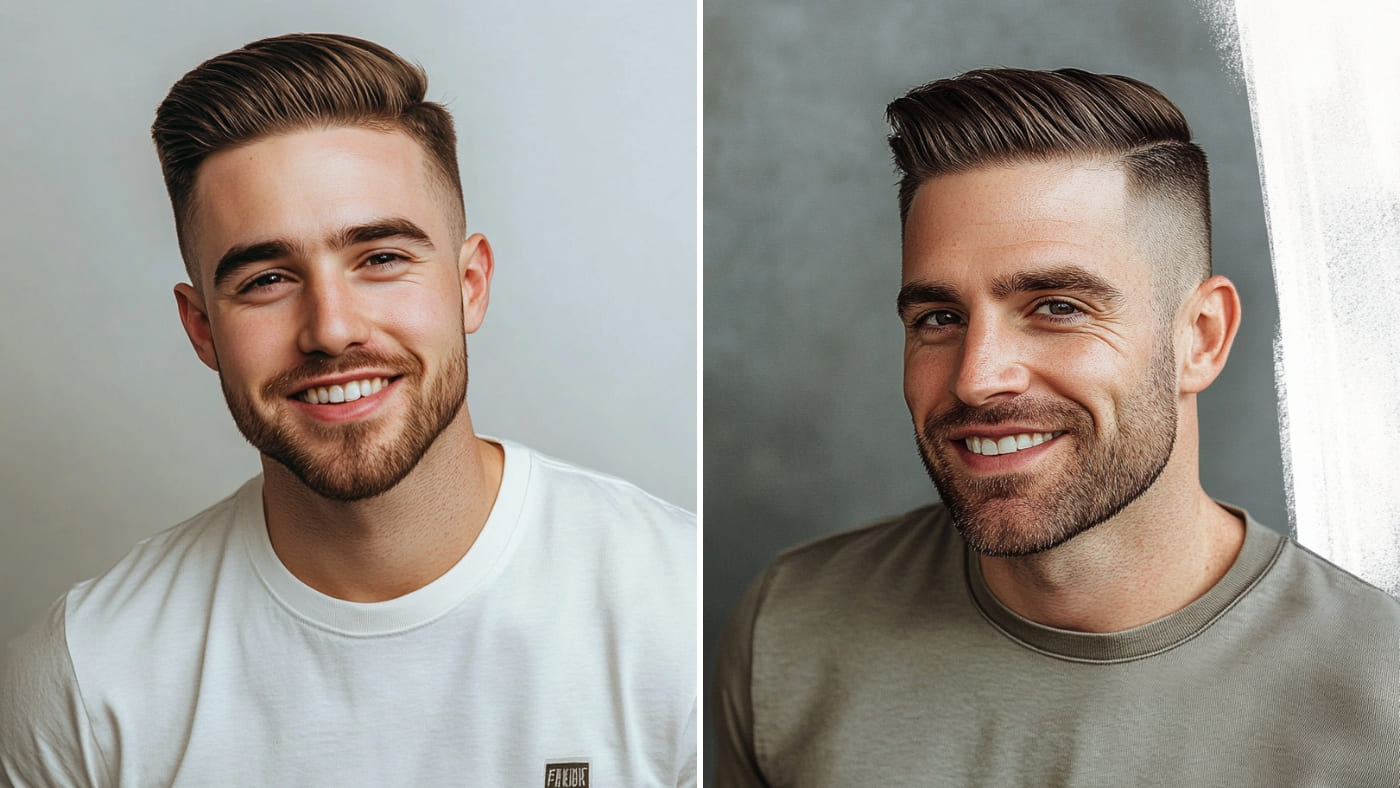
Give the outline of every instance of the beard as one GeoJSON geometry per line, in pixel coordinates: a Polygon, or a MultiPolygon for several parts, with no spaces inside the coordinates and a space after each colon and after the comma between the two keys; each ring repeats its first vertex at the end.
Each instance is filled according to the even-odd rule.
{"type": "Polygon", "coordinates": [[[289,407],[276,408],[264,415],[245,392],[231,388],[221,373],[220,381],[231,414],[240,432],[253,446],[288,469],[308,488],[324,498],[345,502],[375,497],[393,488],[415,468],[440,434],[450,425],[464,405],[467,385],[467,362],[465,341],[459,353],[452,354],[441,373],[429,381],[421,361],[410,355],[391,355],[356,349],[339,356],[312,358],[296,369],[274,377],[260,391],[263,402],[279,402],[309,379],[365,368],[392,370],[399,376],[400,393],[408,398],[404,424],[396,430],[385,418],[326,424],[294,414],[289,407]]]}
{"type": "Polygon", "coordinates": [[[1118,430],[1110,436],[1097,433],[1092,415],[1079,405],[1059,400],[1021,399],[977,409],[960,402],[947,411],[929,418],[916,433],[916,440],[927,471],[964,540],[978,553],[989,556],[1023,556],[1048,550],[1113,517],[1148,490],[1163,471],[1173,452],[1177,426],[1176,385],[1172,350],[1158,346],[1154,352],[1147,377],[1122,402],[1116,413],[1118,430]],[[1036,471],[984,477],[969,477],[948,435],[967,426],[990,426],[1007,423],[1037,425],[1043,430],[1064,431],[1055,441],[1069,439],[1073,454],[1050,471],[1044,470],[1048,457],[1036,471]]]}

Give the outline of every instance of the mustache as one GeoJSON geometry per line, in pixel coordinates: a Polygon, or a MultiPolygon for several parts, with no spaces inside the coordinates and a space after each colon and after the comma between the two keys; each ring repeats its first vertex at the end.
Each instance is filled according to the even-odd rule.
{"type": "Polygon", "coordinates": [[[422,365],[417,358],[406,354],[390,354],[361,348],[357,348],[336,356],[314,356],[308,358],[296,368],[279,373],[270,379],[263,387],[263,393],[266,398],[271,399],[289,395],[304,388],[307,382],[315,378],[368,368],[389,370],[398,375],[411,377],[422,373],[422,365]]]}
{"type": "Polygon", "coordinates": [[[1092,420],[1084,409],[1064,402],[1049,400],[1023,400],[1018,399],[986,406],[974,407],[959,401],[943,412],[927,419],[922,426],[922,433],[926,440],[933,442],[945,439],[947,435],[958,429],[977,426],[997,426],[1008,423],[1031,424],[1050,426],[1071,432],[1092,427],[1092,420]]]}

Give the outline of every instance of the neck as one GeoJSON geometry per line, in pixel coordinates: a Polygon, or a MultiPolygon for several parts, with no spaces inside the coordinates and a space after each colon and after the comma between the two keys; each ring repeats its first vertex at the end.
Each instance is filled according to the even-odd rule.
{"type": "Polygon", "coordinates": [[[290,572],[307,585],[330,596],[356,602],[385,601],[419,589],[441,576],[465,555],[486,523],[501,481],[504,464],[503,448],[475,437],[465,404],[454,421],[441,433],[412,471],[392,489],[374,498],[348,502],[329,500],[311,491],[284,466],[264,456],[263,504],[268,534],[275,553],[290,572]]]}
{"type": "Polygon", "coordinates": [[[1195,460],[1195,441],[1179,441],[1172,460],[1149,490],[1115,516],[1048,551],[1016,558],[980,556],[981,569],[989,589],[1002,603],[1022,617],[1043,625],[1075,631],[1102,633],[1122,631],[1154,621],[1183,608],[1206,593],[1228,572],[1244,541],[1244,521],[1211,500],[1200,485],[1195,460]]]}

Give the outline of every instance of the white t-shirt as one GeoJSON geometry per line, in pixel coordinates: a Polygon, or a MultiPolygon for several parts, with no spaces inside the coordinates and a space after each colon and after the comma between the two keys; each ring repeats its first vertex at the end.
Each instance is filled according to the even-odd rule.
{"type": "Polygon", "coordinates": [[[694,517],[627,484],[506,443],[502,485],[485,527],[467,554],[441,578],[403,597],[380,603],[352,603],[324,595],[299,582],[278,560],[266,535],[259,476],[197,517],[140,543],[114,569],[69,591],[34,629],[11,644],[0,688],[0,773],[16,785],[597,786],[694,785],[696,760],[696,533],[694,517]]]}

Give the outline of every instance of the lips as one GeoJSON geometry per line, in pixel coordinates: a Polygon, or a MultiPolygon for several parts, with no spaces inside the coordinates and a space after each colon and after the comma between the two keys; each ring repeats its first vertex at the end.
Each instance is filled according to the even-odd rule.
{"type": "Polygon", "coordinates": [[[300,365],[277,374],[268,380],[261,389],[266,400],[290,399],[304,405],[321,406],[342,405],[372,396],[405,377],[421,377],[423,373],[422,361],[411,355],[390,353],[362,348],[354,348],[341,355],[332,357],[317,355],[305,357],[300,365]]]}
{"type": "Polygon", "coordinates": [[[970,452],[984,456],[994,456],[1008,454],[1040,445],[1063,434],[1063,431],[1051,431],[1047,432],[1027,432],[998,436],[968,436],[960,440],[970,452]]]}
{"type": "Polygon", "coordinates": [[[309,404],[335,404],[356,401],[362,397],[371,396],[384,388],[392,378],[377,376],[328,385],[310,387],[294,396],[309,404]]]}

